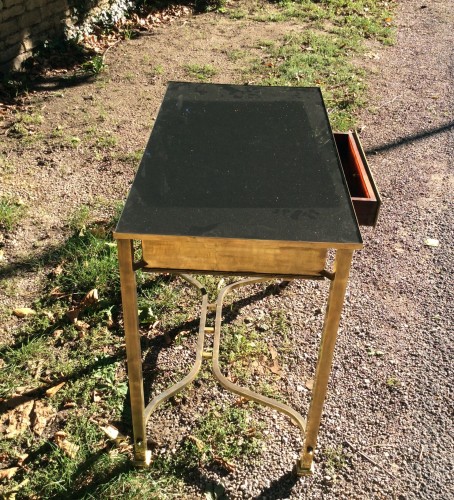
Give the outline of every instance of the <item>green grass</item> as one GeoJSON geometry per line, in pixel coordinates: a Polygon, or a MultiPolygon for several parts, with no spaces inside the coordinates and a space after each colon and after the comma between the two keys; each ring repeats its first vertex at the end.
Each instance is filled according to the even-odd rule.
{"type": "Polygon", "coordinates": [[[8,232],[12,231],[20,222],[25,215],[26,211],[25,207],[23,203],[12,197],[8,196],[0,196],[0,230],[8,232]]]}
{"type": "Polygon", "coordinates": [[[188,64],[183,67],[188,75],[199,80],[200,81],[205,82],[210,81],[211,78],[217,74],[217,70],[213,66],[209,64],[204,65],[198,64],[188,64]]]}
{"type": "Polygon", "coordinates": [[[172,455],[159,456],[152,465],[155,470],[164,474],[171,474],[178,477],[197,467],[204,465],[216,464],[226,468],[234,467],[235,461],[245,456],[251,457],[260,453],[262,446],[262,437],[260,431],[260,425],[252,420],[248,408],[238,408],[234,406],[222,406],[212,405],[211,409],[196,422],[193,427],[193,433],[187,436],[172,455]]]}
{"type": "Polygon", "coordinates": [[[256,21],[275,22],[291,19],[297,19],[306,24],[305,29],[288,33],[281,41],[262,41],[257,45],[263,52],[263,56],[254,62],[249,71],[249,78],[261,84],[283,86],[317,86],[321,88],[333,128],[341,132],[355,127],[357,111],[366,104],[366,93],[365,72],[358,62],[353,63],[351,59],[360,57],[364,50],[364,40],[373,38],[384,44],[392,44],[394,39],[394,31],[392,27],[392,13],[387,2],[367,0],[338,0],[313,2],[309,0],[298,1],[285,1],[260,9],[256,9],[252,16],[256,21]]]}
{"type": "Polygon", "coordinates": [[[281,44],[268,46],[263,49],[266,57],[255,70],[262,72],[262,83],[269,85],[296,86],[319,86],[322,90],[332,126],[337,130],[346,130],[354,126],[355,120],[355,114],[364,103],[364,93],[365,89],[364,76],[364,71],[357,66],[347,62],[345,54],[357,50],[358,40],[353,38],[346,40],[340,37],[308,31],[301,33],[291,33],[285,36],[281,44]]]}
{"type": "Polygon", "coordinates": [[[336,447],[328,447],[324,449],[323,454],[325,459],[324,461],[325,469],[327,473],[331,478],[334,482],[336,480],[336,476],[347,466],[347,458],[343,450],[341,444],[336,447]]]}

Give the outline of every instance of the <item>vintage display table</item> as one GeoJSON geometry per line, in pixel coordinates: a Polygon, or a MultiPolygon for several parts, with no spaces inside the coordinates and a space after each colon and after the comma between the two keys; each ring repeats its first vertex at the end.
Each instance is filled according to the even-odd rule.
{"type": "Polygon", "coordinates": [[[301,428],[304,436],[304,446],[297,464],[297,473],[303,474],[311,471],[336,338],[353,251],[362,248],[362,239],[321,94],[319,88],[291,88],[182,83],[175,82],[169,84],[151,136],[122,214],[114,234],[118,247],[136,463],[145,466],[151,456],[147,449],[146,422],[158,404],[177,392],[194,379],[204,358],[211,358],[214,375],[225,388],[285,413],[301,428]],[[330,279],[331,283],[307,421],[294,409],[231,383],[222,373],[218,360],[221,333],[222,301],[226,293],[237,286],[276,277],[285,279],[330,279]],[[179,274],[201,291],[202,309],[195,365],[187,377],[145,405],[138,320],[135,274],[136,269],[179,274]],[[210,303],[205,290],[188,272],[252,277],[223,288],[215,302],[210,303]],[[205,327],[207,309],[216,311],[215,328],[205,327]],[[334,269],[325,269],[328,248],[335,250],[334,269]],[[142,257],[134,262],[133,240],[141,240],[142,257]],[[204,349],[204,334],[214,333],[213,351],[204,349]]]}

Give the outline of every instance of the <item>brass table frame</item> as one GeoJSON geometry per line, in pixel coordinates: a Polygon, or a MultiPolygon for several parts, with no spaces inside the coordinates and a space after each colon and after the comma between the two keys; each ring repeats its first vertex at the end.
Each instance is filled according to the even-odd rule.
{"type": "MultiPolygon", "coordinates": [[[[362,247],[362,244],[301,243],[303,261],[305,255],[311,262],[312,252],[317,258],[330,248],[337,250],[332,273],[323,268],[316,273],[309,264],[310,274],[301,273],[302,266],[295,263],[296,274],[280,272],[277,266],[273,272],[268,272],[267,257],[264,257],[265,272],[261,275],[255,268],[260,268],[260,259],[254,261],[252,272],[240,272],[236,269],[228,270],[204,269],[194,266],[193,269],[169,268],[151,265],[147,259],[134,263],[134,240],[141,240],[143,249],[145,244],[160,241],[158,236],[132,235],[113,233],[117,241],[124,320],[134,442],[135,465],[147,466],[151,459],[151,451],[147,449],[146,426],[148,419],[158,405],[179,391],[194,380],[204,358],[211,358],[213,374],[223,387],[244,397],[269,406],[289,416],[300,428],[304,436],[304,444],[296,465],[296,471],[298,475],[310,474],[313,470],[313,461],[324,401],[326,396],[333,355],[351,263],[353,251],[362,247]],[[228,292],[237,287],[279,277],[285,279],[318,279],[327,278],[331,280],[311,399],[306,421],[298,412],[288,406],[231,383],[221,372],[218,359],[220,342],[223,298],[228,292]],[[189,374],[179,382],[156,397],[145,406],[135,272],[140,269],[156,272],[168,272],[177,274],[200,290],[202,297],[202,309],[195,363],[189,374]],[[209,303],[207,294],[200,283],[185,271],[198,273],[255,276],[229,285],[221,290],[215,303],[209,303]],[[213,352],[204,351],[204,336],[207,331],[213,332],[212,328],[206,327],[206,317],[208,309],[216,311],[213,352]]],[[[245,242],[244,246],[253,247],[253,242],[245,242]]],[[[276,245],[278,254],[280,245],[276,245]]],[[[218,262],[216,255],[213,262],[218,262]]],[[[183,253],[180,247],[178,254],[183,253]]],[[[151,254],[148,247],[147,255],[151,254]]]]}

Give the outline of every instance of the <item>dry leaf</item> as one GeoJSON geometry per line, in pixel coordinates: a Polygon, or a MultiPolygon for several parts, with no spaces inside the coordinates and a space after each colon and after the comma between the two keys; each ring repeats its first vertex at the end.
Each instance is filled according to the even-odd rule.
{"type": "MultiPolygon", "coordinates": [[[[93,289],[87,293],[83,299],[78,305],[73,307],[66,312],[66,315],[71,322],[76,323],[79,315],[88,307],[98,302],[99,300],[98,293],[98,289],[93,289]]],[[[77,323],[76,326],[77,329],[77,323]]]]}
{"type": "Polygon", "coordinates": [[[427,238],[424,240],[424,244],[427,246],[432,247],[438,247],[439,245],[439,240],[434,238],[427,238]]]}
{"type": "Polygon", "coordinates": [[[23,462],[29,457],[29,454],[25,453],[23,454],[18,455],[18,463],[17,461],[18,466],[22,466],[23,462]]]}
{"type": "Polygon", "coordinates": [[[13,314],[18,317],[21,318],[36,314],[36,311],[30,308],[25,307],[23,308],[17,308],[13,310],[13,314]]]}
{"type": "MultiPolygon", "coordinates": [[[[82,333],[85,333],[90,328],[90,324],[87,323],[79,320],[76,320],[75,325],[76,330],[82,333]]],[[[80,335],[79,338],[81,338],[80,335]]]]}
{"type": "Polygon", "coordinates": [[[62,263],[58,265],[51,271],[51,274],[56,277],[57,276],[61,275],[63,271],[63,263],[62,263]]]}
{"type": "Polygon", "coordinates": [[[283,376],[283,372],[277,360],[278,359],[274,359],[273,365],[270,367],[270,371],[275,374],[279,376],[283,376]]]}
{"type": "Polygon", "coordinates": [[[123,446],[125,441],[127,440],[127,437],[122,434],[115,426],[109,424],[109,425],[100,427],[111,440],[115,440],[116,442],[119,446],[123,446]]]}
{"type": "Polygon", "coordinates": [[[188,435],[188,439],[193,442],[196,446],[198,450],[198,451],[202,452],[204,450],[205,446],[205,445],[202,440],[194,436],[190,435],[189,437],[188,435]]]}
{"type": "Polygon", "coordinates": [[[48,389],[47,389],[45,393],[47,397],[51,397],[57,393],[65,384],[67,382],[62,382],[48,389]]]}
{"type": "Polygon", "coordinates": [[[0,479],[11,479],[16,473],[19,468],[20,467],[13,467],[11,468],[5,469],[1,469],[0,472],[0,479]]]}
{"type": "Polygon", "coordinates": [[[98,294],[98,290],[97,289],[93,289],[87,293],[82,302],[82,304],[86,307],[93,304],[97,303],[99,300],[98,294]]]}
{"type": "Polygon", "coordinates": [[[58,329],[54,331],[53,334],[52,334],[55,339],[57,339],[65,332],[61,329],[58,329]]]}
{"type": "Polygon", "coordinates": [[[66,434],[63,430],[55,433],[54,438],[57,445],[69,458],[75,458],[80,447],[66,439],[66,434]]]}
{"type": "Polygon", "coordinates": [[[236,468],[236,465],[233,463],[226,460],[221,457],[214,455],[213,458],[213,460],[230,472],[234,472],[236,468]]]}
{"type": "Polygon", "coordinates": [[[308,379],[307,381],[306,379],[305,385],[308,390],[312,390],[313,389],[314,381],[313,379],[308,379]]]}
{"type": "Polygon", "coordinates": [[[33,430],[36,435],[41,436],[45,429],[49,420],[55,416],[55,410],[41,401],[35,401],[35,402],[31,416],[31,426],[33,430]]]}
{"type": "Polygon", "coordinates": [[[268,346],[271,356],[272,360],[275,360],[277,358],[278,354],[277,350],[270,344],[268,344],[268,346]]]}
{"type": "Polygon", "coordinates": [[[0,424],[6,438],[14,438],[29,429],[30,425],[30,417],[34,404],[34,400],[30,400],[18,406],[1,417],[0,424]]]}
{"type": "Polygon", "coordinates": [[[111,425],[107,425],[109,426],[102,426],[100,427],[106,434],[109,438],[110,439],[115,440],[120,434],[119,430],[115,427],[111,425]]]}

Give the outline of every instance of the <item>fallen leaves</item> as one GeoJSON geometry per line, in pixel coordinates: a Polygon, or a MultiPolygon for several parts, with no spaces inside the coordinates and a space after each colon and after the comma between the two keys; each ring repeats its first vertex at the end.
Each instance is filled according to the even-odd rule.
{"type": "Polygon", "coordinates": [[[34,433],[38,436],[42,435],[49,421],[54,418],[55,414],[55,410],[53,408],[38,400],[37,399],[34,403],[33,409],[30,416],[31,418],[31,427],[34,433]]]}
{"type": "Polygon", "coordinates": [[[85,296],[79,304],[73,307],[66,312],[66,316],[72,323],[76,325],[76,328],[83,330],[87,324],[82,322],[78,324],[78,318],[81,313],[87,308],[95,304],[99,301],[98,293],[98,289],[91,289],[85,296]]]}
{"type": "Polygon", "coordinates": [[[10,439],[20,435],[30,428],[31,424],[31,418],[30,416],[35,402],[32,400],[21,404],[4,415],[1,420],[1,427],[4,434],[4,437],[10,439]]]}
{"type": "Polygon", "coordinates": [[[20,467],[10,467],[12,468],[5,469],[1,469],[0,472],[0,479],[10,479],[15,475],[19,468],[20,467]]]}
{"type": "Polygon", "coordinates": [[[38,400],[29,400],[12,409],[3,415],[0,419],[0,432],[6,438],[11,439],[20,435],[29,430],[41,437],[50,420],[53,419],[56,413],[52,407],[38,400]]]}
{"type": "Polygon", "coordinates": [[[269,368],[271,372],[279,376],[283,376],[283,371],[277,359],[278,355],[278,353],[275,347],[270,344],[268,346],[271,356],[273,363],[269,368]]]}
{"type": "Polygon", "coordinates": [[[52,387],[51,387],[45,391],[45,393],[47,397],[51,397],[57,393],[65,384],[67,382],[62,382],[52,387]]]}
{"type": "Polygon", "coordinates": [[[126,437],[125,436],[121,434],[119,430],[114,426],[110,424],[106,426],[100,426],[101,430],[107,435],[109,439],[114,440],[120,439],[125,441],[126,437]]]}
{"type": "Polygon", "coordinates": [[[67,438],[67,433],[63,431],[59,431],[54,434],[54,440],[56,444],[64,453],[66,455],[70,458],[75,458],[80,447],[80,446],[70,442],[67,438]]]}
{"type": "Polygon", "coordinates": [[[13,310],[13,313],[16,317],[23,318],[36,314],[36,311],[33,309],[25,307],[20,307],[22,308],[17,308],[13,310]]]}
{"type": "Polygon", "coordinates": [[[424,245],[430,247],[438,247],[439,245],[440,244],[438,239],[432,238],[426,238],[424,241],[424,245]]]}

